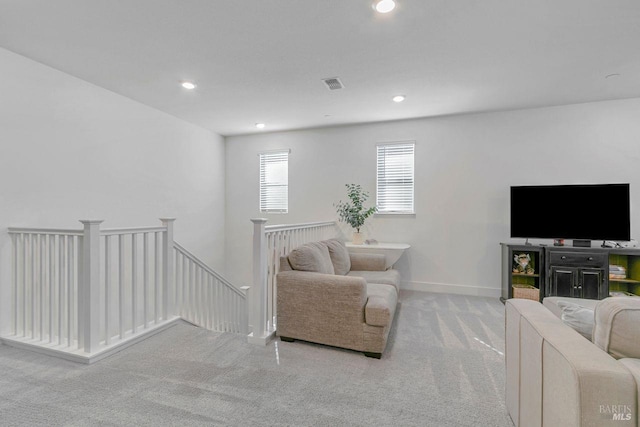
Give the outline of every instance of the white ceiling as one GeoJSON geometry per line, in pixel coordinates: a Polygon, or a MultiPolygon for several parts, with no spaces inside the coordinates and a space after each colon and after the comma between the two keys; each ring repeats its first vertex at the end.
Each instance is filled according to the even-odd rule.
{"type": "Polygon", "coordinates": [[[259,132],[253,124],[264,121],[270,131],[452,114],[567,104],[619,98],[640,97],[640,0],[398,0],[396,10],[386,16],[374,13],[368,0],[0,0],[0,46],[223,135],[259,132]],[[346,89],[329,92],[320,79],[339,76],[346,89]],[[178,85],[183,80],[194,80],[199,87],[190,93],[178,85]],[[395,94],[406,94],[407,100],[399,105],[390,100],[395,94]]]}

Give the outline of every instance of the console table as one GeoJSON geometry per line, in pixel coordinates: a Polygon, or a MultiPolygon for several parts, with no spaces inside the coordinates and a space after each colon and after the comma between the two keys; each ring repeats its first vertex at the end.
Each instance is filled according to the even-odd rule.
{"type": "Polygon", "coordinates": [[[612,295],[640,295],[640,248],[614,248],[528,245],[501,243],[502,255],[502,301],[514,297],[514,290],[527,289],[532,291],[531,295],[537,292],[540,301],[546,296],[558,296],[594,299],[602,299],[612,295]],[[528,264],[525,272],[519,270],[513,256],[521,256],[528,264]],[[620,271],[610,272],[610,266],[620,266],[624,274],[616,275],[620,271]]]}
{"type": "Polygon", "coordinates": [[[388,269],[392,267],[407,249],[409,249],[410,245],[402,243],[383,243],[383,242],[372,244],[355,244],[347,242],[346,247],[350,253],[373,253],[386,255],[386,264],[385,268],[388,269]]]}

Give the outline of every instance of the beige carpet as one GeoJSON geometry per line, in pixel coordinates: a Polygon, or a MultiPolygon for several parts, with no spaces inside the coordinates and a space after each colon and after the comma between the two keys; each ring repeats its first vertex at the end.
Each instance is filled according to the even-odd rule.
{"type": "Polygon", "coordinates": [[[389,345],[381,360],[369,359],[359,353],[301,342],[287,343],[275,341],[264,347],[248,345],[241,336],[209,332],[183,323],[91,366],[82,365],[0,345],[0,424],[4,426],[255,426],[512,426],[504,406],[504,306],[496,299],[403,291],[389,345]]]}

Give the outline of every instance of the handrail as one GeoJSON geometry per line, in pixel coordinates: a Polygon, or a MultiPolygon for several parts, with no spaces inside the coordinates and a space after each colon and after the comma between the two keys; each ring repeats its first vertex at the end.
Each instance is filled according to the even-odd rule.
{"type": "Polygon", "coordinates": [[[206,271],[213,276],[223,284],[228,287],[237,294],[242,297],[245,297],[244,293],[229,282],[229,281],[213,270],[202,261],[178,243],[174,241],[174,248],[201,268],[206,271]]]}
{"type": "MultiPolygon", "coordinates": [[[[83,230],[75,229],[34,228],[24,227],[8,227],[8,234],[55,234],[79,236],[83,235],[83,230]]],[[[101,235],[113,235],[128,234],[141,233],[162,232],[166,230],[166,227],[158,226],[144,226],[142,227],[130,227],[106,229],[101,229],[100,231],[101,235]]]]}
{"type": "Polygon", "coordinates": [[[131,227],[119,228],[105,229],[101,229],[101,235],[109,235],[132,234],[142,233],[161,232],[166,231],[166,227],[160,226],[145,226],[143,227],[131,227]]]}
{"type": "Polygon", "coordinates": [[[16,227],[8,227],[8,234],[47,234],[64,235],[83,236],[83,230],[73,229],[58,229],[38,228],[16,227]]]}
{"type": "Polygon", "coordinates": [[[326,221],[324,222],[316,222],[293,224],[285,224],[277,225],[265,226],[265,232],[286,231],[297,229],[315,228],[316,227],[335,225],[335,221],[326,221]]]}

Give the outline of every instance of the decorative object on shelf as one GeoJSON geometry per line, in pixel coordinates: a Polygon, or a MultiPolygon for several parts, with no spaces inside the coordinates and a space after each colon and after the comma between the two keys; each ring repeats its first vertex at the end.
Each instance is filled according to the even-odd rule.
{"type": "Polygon", "coordinates": [[[626,241],[620,242],[618,243],[620,247],[625,248],[634,248],[638,247],[638,241],[633,239],[629,240],[631,241],[626,241]]]}
{"type": "Polygon", "coordinates": [[[525,253],[521,254],[515,254],[514,257],[515,266],[512,271],[515,273],[534,274],[534,269],[530,266],[531,259],[530,255],[525,253]]]}
{"type": "Polygon", "coordinates": [[[564,246],[565,244],[565,240],[563,239],[554,239],[553,245],[556,246],[564,246]]]}
{"type": "Polygon", "coordinates": [[[609,278],[612,279],[626,279],[627,277],[627,273],[625,267],[618,265],[609,265],[609,278]]]}
{"type": "Polygon", "coordinates": [[[376,206],[365,209],[363,205],[370,195],[361,188],[360,184],[346,184],[347,192],[350,202],[344,202],[340,201],[335,205],[340,221],[348,223],[355,231],[353,234],[353,244],[363,244],[363,237],[360,229],[364,224],[367,218],[377,211],[376,206]]]}

